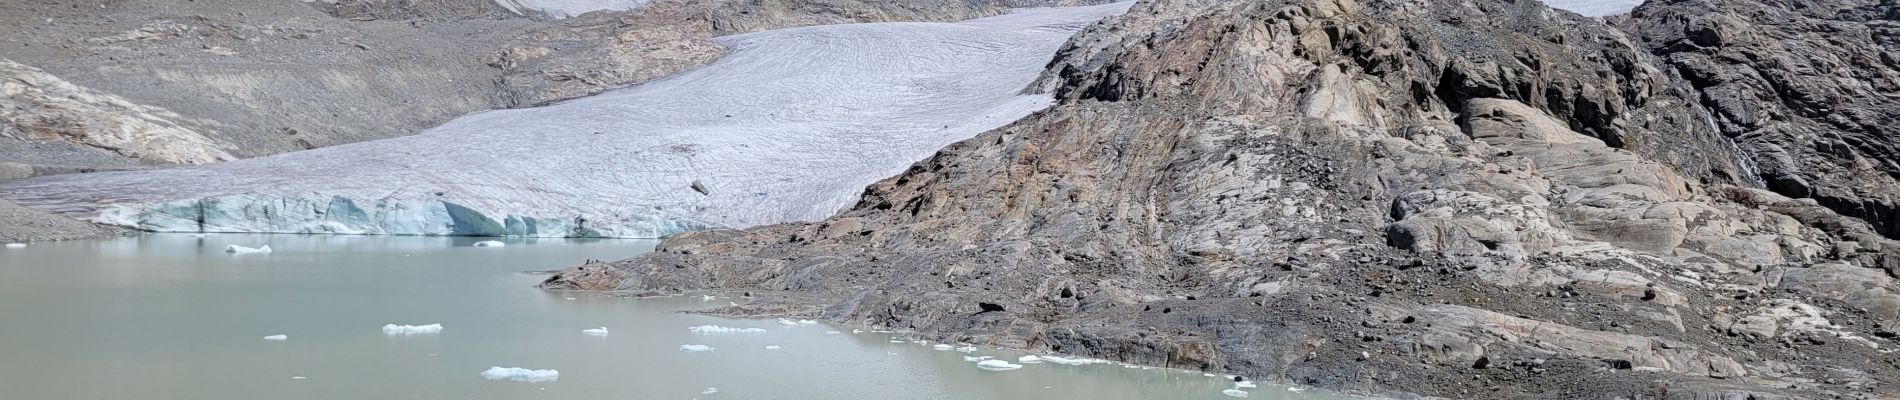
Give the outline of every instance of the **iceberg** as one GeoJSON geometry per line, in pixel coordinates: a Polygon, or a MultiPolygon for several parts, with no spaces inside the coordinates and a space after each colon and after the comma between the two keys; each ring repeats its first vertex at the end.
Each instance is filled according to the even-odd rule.
{"type": "Polygon", "coordinates": [[[3,246],[6,248],[23,248],[28,246],[24,243],[8,243],[3,246]]]}
{"type": "Polygon", "coordinates": [[[609,333],[608,329],[604,327],[582,330],[582,334],[597,336],[607,336],[609,333]]]}
{"type": "Polygon", "coordinates": [[[474,247],[502,247],[506,245],[504,242],[489,240],[491,241],[480,241],[473,244],[474,247]]]}
{"type": "Polygon", "coordinates": [[[1249,396],[1248,392],[1236,389],[1227,389],[1220,392],[1223,394],[1231,397],[1244,398],[1249,396]]]}
{"type": "Polygon", "coordinates": [[[995,359],[990,359],[986,360],[983,360],[976,363],[979,368],[987,370],[998,371],[1013,370],[1022,368],[1023,365],[995,359]]]}
{"type": "Polygon", "coordinates": [[[1037,8],[954,23],[879,23],[823,25],[727,35],[712,39],[731,51],[714,62],[650,82],[540,107],[477,112],[412,135],[191,167],[54,175],[0,182],[0,196],[25,206],[85,220],[161,232],[238,232],[525,237],[594,237],[657,238],[685,231],[822,220],[857,201],[865,187],[898,174],[946,146],[1015,121],[1054,103],[1053,94],[1025,92],[1072,34],[1096,20],[1124,12],[1129,1],[1095,6],[1037,8]]]}
{"type": "Polygon", "coordinates": [[[705,295],[701,296],[701,301],[712,301],[716,299],[716,297],[712,295],[705,295]]]}
{"type": "Polygon", "coordinates": [[[1040,356],[1039,358],[1043,361],[1051,363],[1067,365],[1082,365],[1104,363],[1109,362],[1105,360],[1077,357],[1077,358],[1054,356],[1040,356]]]}
{"type": "Polygon", "coordinates": [[[775,345],[768,345],[764,347],[767,350],[778,350],[782,348],[781,346],[775,345]]]}
{"type": "Polygon", "coordinates": [[[263,337],[264,340],[273,341],[283,341],[288,339],[287,335],[280,334],[276,335],[272,335],[263,337]]]}
{"type": "Polygon", "coordinates": [[[963,359],[967,362],[978,362],[994,358],[990,356],[964,356],[963,359]]]}
{"type": "Polygon", "coordinates": [[[692,333],[709,335],[716,334],[762,334],[768,332],[764,329],[758,328],[745,328],[727,327],[715,325],[703,325],[689,328],[692,333]]]}
{"type": "Polygon", "coordinates": [[[441,324],[413,325],[386,324],[382,327],[382,331],[386,334],[393,335],[402,335],[433,334],[440,333],[443,328],[441,324]]]}
{"type": "Polygon", "coordinates": [[[520,368],[495,366],[480,373],[483,378],[491,380],[506,380],[524,382],[545,382],[559,380],[559,371],[551,369],[537,370],[520,368]]]}
{"type": "Polygon", "coordinates": [[[1042,363],[1043,361],[1040,357],[1033,355],[1026,355],[1018,358],[1018,363],[1029,364],[1042,363]]]}
{"type": "Polygon", "coordinates": [[[290,378],[293,380],[303,380],[307,379],[306,377],[302,376],[294,376],[290,378]]]}
{"type": "Polygon", "coordinates": [[[965,345],[956,349],[956,351],[964,353],[972,353],[978,350],[975,346],[969,345],[965,345]]]}
{"type": "Polygon", "coordinates": [[[937,344],[931,347],[936,350],[941,351],[951,351],[955,349],[955,346],[947,344],[937,344]]]}
{"type": "Polygon", "coordinates": [[[1235,388],[1256,388],[1257,384],[1251,381],[1236,381],[1234,384],[1235,388]]]}
{"type": "Polygon", "coordinates": [[[271,253],[272,249],[267,245],[262,246],[257,248],[253,248],[236,245],[228,245],[225,250],[226,253],[239,254],[264,253],[271,253]]]}
{"type": "Polygon", "coordinates": [[[709,346],[704,345],[690,344],[686,344],[679,347],[681,351],[688,352],[709,352],[714,350],[714,348],[709,346]]]}

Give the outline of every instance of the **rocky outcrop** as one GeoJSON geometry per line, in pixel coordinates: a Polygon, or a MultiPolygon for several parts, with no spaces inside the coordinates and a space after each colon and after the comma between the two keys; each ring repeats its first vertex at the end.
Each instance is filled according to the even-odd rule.
{"type": "Polygon", "coordinates": [[[1467,398],[1802,398],[1890,393],[1900,368],[1882,360],[1893,341],[1882,337],[1896,285],[1890,275],[1900,254],[1865,221],[1833,212],[1821,204],[1753,188],[1751,159],[1706,120],[1700,92],[1637,42],[1608,26],[1531,2],[1483,1],[1426,4],[1405,1],[1289,0],[1258,2],[1145,0],[1117,21],[1087,29],[1071,41],[1035,88],[1057,94],[1056,107],[953,146],[866,190],[855,207],[823,222],[679,234],[641,258],[569,269],[546,280],[544,288],[668,293],[703,290],[791,291],[831,299],[795,312],[838,322],[912,330],[936,340],[992,344],[1142,363],[1213,370],[1347,390],[1467,398]]]}
{"type": "Polygon", "coordinates": [[[1787,2],[1744,0],[1649,1],[1618,23],[1698,89],[1697,101],[1709,109],[1714,123],[1760,168],[1756,172],[1769,189],[1790,197],[1811,198],[1840,213],[1864,219],[1889,237],[1900,237],[1900,43],[1900,3],[1876,0],[1842,0],[1787,2]]]}
{"type": "Polygon", "coordinates": [[[73,84],[41,70],[0,58],[0,134],[15,140],[39,142],[56,142],[108,151],[149,164],[203,164],[236,159],[221,144],[175,122],[183,117],[163,108],[137,104],[125,99],[73,84]]]}

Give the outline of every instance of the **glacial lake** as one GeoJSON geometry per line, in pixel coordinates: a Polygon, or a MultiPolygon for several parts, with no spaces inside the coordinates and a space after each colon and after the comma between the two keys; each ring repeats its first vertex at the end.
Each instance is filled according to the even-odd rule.
{"type": "MultiPolygon", "coordinates": [[[[556,269],[591,259],[620,259],[651,250],[655,241],[614,240],[508,239],[503,247],[475,247],[483,238],[330,236],[321,235],[156,234],[121,239],[40,243],[21,248],[0,248],[0,399],[1117,399],[1230,399],[1231,379],[1194,372],[1100,364],[1025,363],[1017,370],[987,371],[964,357],[989,356],[1015,363],[1023,353],[984,347],[968,353],[909,342],[899,333],[853,333],[853,327],[821,324],[788,326],[771,319],[732,319],[675,312],[746,301],[722,296],[709,301],[698,296],[644,299],[542,291],[531,286],[544,277],[520,271],[556,269]],[[558,380],[535,382],[486,379],[481,373],[495,366],[558,370],[558,380]],[[384,333],[384,324],[442,324],[441,332],[405,335],[384,333]],[[765,333],[696,334],[688,328],[705,325],[764,329],[765,333]],[[272,247],[269,254],[227,254],[230,245],[272,247]],[[682,352],[686,344],[706,345],[713,351],[682,352]],[[582,330],[602,327],[608,335],[584,335],[582,330]]],[[[1320,399],[1332,396],[1263,383],[1244,390],[1250,399],[1320,399]]]]}

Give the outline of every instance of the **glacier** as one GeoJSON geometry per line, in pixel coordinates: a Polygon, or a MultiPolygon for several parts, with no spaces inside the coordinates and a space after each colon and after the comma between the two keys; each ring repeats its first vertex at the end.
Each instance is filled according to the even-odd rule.
{"type": "Polygon", "coordinates": [[[1573,12],[1584,16],[1599,17],[1616,15],[1628,13],[1643,2],[1641,0],[1541,0],[1548,6],[1573,12]]]}
{"type": "Polygon", "coordinates": [[[855,202],[865,186],[898,173],[945,146],[1014,121],[1053,103],[1049,95],[1023,93],[1073,31],[1128,8],[1126,2],[1094,6],[1024,9],[1003,15],[954,23],[886,23],[813,26],[717,37],[732,52],[712,64],[647,83],[542,107],[473,113],[412,136],[342,145],[211,165],[152,170],[58,175],[0,183],[0,197],[41,210],[97,222],[159,232],[234,232],[554,237],[654,238],[691,230],[820,220],[855,202]]]}

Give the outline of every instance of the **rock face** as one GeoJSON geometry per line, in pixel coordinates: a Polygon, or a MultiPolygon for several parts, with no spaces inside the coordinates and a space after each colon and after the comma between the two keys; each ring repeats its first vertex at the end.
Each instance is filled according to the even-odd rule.
{"type": "Polygon", "coordinates": [[[1790,197],[1811,198],[1840,213],[1865,219],[1889,237],[1900,237],[1900,2],[1874,0],[1837,0],[1790,3],[1747,0],[1652,1],[1618,22],[1702,93],[1695,100],[1708,108],[1723,134],[1733,139],[1759,169],[1758,174],[1769,189],[1790,197]]]}
{"type": "Polygon", "coordinates": [[[1124,16],[1076,35],[1034,88],[1056,94],[1057,106],[958,144],[866,189],[856,206],[823,222],[683,233],[636,259],[573,268],[547,279],[543,288],[668,293],[708,289],[805,292],[831,300],[798,312],[839,322],[907,329],[944,341],[985,343],[1298,382],[1343,390],[1467,398],[1802,398],[1890,393],[1900,368],[1888,361],[1900,247],[1863,220],[1757,187],[1753,155],[1709,123],[1704,94],[1646,45],[1601,22],[1528,2],[1496,0],[1428,4],[1408,1],[1292,0],[1266,1],[1159,0],[1140,2],[1124,16]]]}
{"type": "Polygon", "coordinates": [[[53,142],[89,150],[103,150],[151,164],[202,164],[233,160],[220,144],[174,121],[181,116],[162,108],[135,104],[125,99],[75,85],[37,69],[0,58],[0,97],[0,130],[0,134],[19,141],[53,142]]]}

